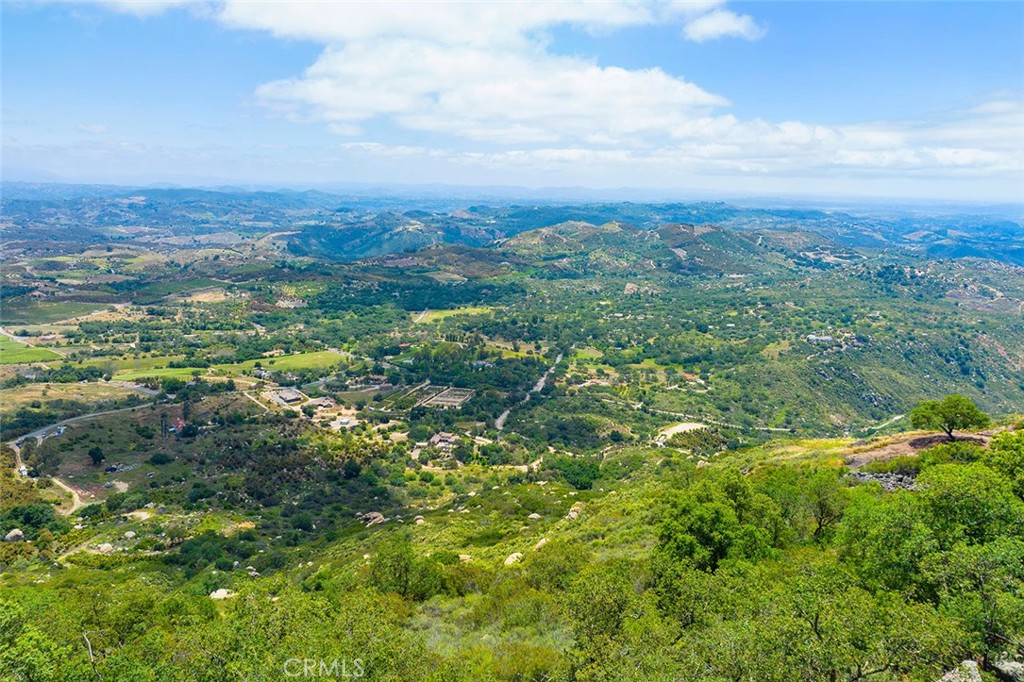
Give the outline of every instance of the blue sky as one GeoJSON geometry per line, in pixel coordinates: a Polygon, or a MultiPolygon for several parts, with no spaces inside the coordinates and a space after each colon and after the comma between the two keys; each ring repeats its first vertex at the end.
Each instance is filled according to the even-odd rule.
{"type": "Polygon", "coordinates": [[[352,182],[656,188],[688,197],[726,193],[1022,201],[1024,192],[1024,2],[679,2],[383,4],[155,0],[147,3],[118,2],[3,3],[3,161],[4,179],[118,183],[313,185],[352,182]]]}

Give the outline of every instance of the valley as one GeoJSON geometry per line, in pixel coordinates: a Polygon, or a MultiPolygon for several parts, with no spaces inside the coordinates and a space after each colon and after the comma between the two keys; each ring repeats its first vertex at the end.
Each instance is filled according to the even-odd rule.
{"type": "Polygon", "coordinates": [[[1022,646],[1024,603],[1024,274],[1018,246],[1024,230],[1010,219],[985,216],[944,217],[739,208],[725,204],[482,205],[298,193],[100,188],[63,197],[21,184],[4,196],[1,365],[3,463],[0,488],[0,616],[6,624],[0,661],[17,661],[24,679],[219,680],[279,680],[283,661],[316,648],[317,656],[359,661],[367,678],[384,680],[706,680],[749,679],[937,680],[965,660],[979,660],[987,675],[1022,646]],[[923,408],[953,394],[978,407],[980,418],[956,416],[952,442],[923,408]]]}

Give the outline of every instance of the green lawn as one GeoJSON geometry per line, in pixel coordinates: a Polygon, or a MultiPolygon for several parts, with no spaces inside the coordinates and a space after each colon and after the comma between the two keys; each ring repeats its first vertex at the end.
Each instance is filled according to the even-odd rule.
{"type": "Polygon", "coordinates": [[[106,304],[65,302],[39,303],[33,303],[21,305],[15,305],[5,306],[3,310],[3,324],[7,327],[20,324],[45,324],[80,316],[108,308],[106,304]]]}
{"type": "Polygon", "coordinates": [[[157,282],[138,289],[136,293],[146,297],[159,297],[202,289],[224,286],[224,282],[220,282],[209,278],[196,278],[198,279],[162,282],[157,282]]]}
{"type": "Polygon", "coordinates": [[[227,372],[240,372],[244,370],[252,370],[257,362],[261,363],[262,368],[269,371],[280,371],[297,370],[320,367],[327,367],[339,364],[345,361],[344,357],[336,353],[328,351],[318,351],[320,352],[305,353],[253,360],[235,364],[216,365],[215,369],[227,372]]]}
{"type": "Polygon", "coordinates": [[[58,354],[48,349],[32,347],[22,343],[16,342],[6,337],[0,337],[0,364],[17,364],[48,361],[60,358],[58,354]]]}
{"type": "Polygon", "coordinates": [[[421,323],[427,323],[439,321],[445,318],[460,315],[483,315],[493,312],[494,308],[490,306],[467,306],[458,308],[443,310],[431,310],[420,320],[421,312],[414,312],[411,314],[414,321],[421,323]]]}
{"type": "MultiPolygon", "coordinates": [[[[339,354],[327,351],[321,351],[257,360],[252,360],[240,363],[214,365],[211,372],[205,369],[198,369],[201,376],[227,376],[240,375],[244,372],[253,370],[257,362],[261,363],[263,369],[270,371],[286,371],[322,367],[330,367],[341,363],[346,359],[339,354]]],[[[166,368],[167,361],[174,358],[160,358],[162,367],[138,367],[128,364],[135,361],[118,360],[116,365],[128,365],[114,374],[115,380],[130,381],[146,377],[169,378],[190,378],[197,368],[166,368]]],[[[145,362],[152,358],[139,361],[145,362]]]]}

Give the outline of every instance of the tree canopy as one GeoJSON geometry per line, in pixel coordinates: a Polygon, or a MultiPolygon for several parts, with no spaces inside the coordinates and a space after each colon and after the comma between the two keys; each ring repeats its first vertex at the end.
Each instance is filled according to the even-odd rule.
{"type": "Polygon", "coordinates": [[[983,428],[990,423],[989,417],[984,413],[968,398],[961,395],[948,395],[941,400],[932,400],[920,402],[911,412],[911,423],[915,428],[928,429],[939,429],[946,433],[950,441],[955,440],[954,434],[955,430],[983,428]]]}

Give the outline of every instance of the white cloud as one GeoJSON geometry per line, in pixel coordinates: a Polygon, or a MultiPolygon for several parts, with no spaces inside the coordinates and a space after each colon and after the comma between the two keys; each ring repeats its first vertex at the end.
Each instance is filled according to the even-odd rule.
{"type": "Polygon", "coordinates": [[[728,104],[725,99],[657,69],[631,71],[615,67],[600,67],[584,59],[552,55],[538,50],[500,52],[475,46],[447,46],[416,40],[395,40],[370,43],[358,42],[339,48],[329,48],[302,77],[266,83],[256,91],[261,101],[299,120],[322,120],[341,127],[339,132],[358,133],[358,124],[380,116],[389,117],[402,127],[494,143],[548,142],[569,139],[608,142],[636,136],[660,134],[695,114],[728,104]]]}
{"type": "Polygon", "coordinates": [[[685,37],[695,42],[704,42],[725,37],[738,37],[750,40],[757,40],[764,36],[766,30],[757,24],[750,15],[739,15],[729,10],[723,9],[717,9],[709,13],[699,16],[695,19],[686,23],[683,32],[685,37]]]}
{"type": "Polygon", "coordinates": [[[573,24],[595,29],[655,23],[666,10],[656,2],[619,0],[598,3],[573,0],[554,2],[346,2],[328,3],[305,0],[289,2],[249,2],[245,0],[226,0],[219,17],[227,25],[239,28],[267,30],[280,37],[310,39],[329,43],[397,38],[422,39],[440,43],[502,47],[522,44],[524,34],[561,24],[573,24]]]}
{"type": "MultiPolygon", "coordinates": [[[[758,119],[743,122],[732,115],[698,117],[672,129],[670,139],[656,146],[625,145],[600,148],[592,146],[557,146],[469,152],[451,149],[402,148],[404,156],[427,155],[456,163],[496,169],[505,166],[563,173],[567,179],[576,174],[606,173],[608,178],[628,176],[638,181],[664,180],[678,174],[723,174],[792,176],[806,174],[867,174],[897,178],[908,172],[929,177],[999,176],[1020,178],[1024,165],[1018,141],[1024,138],[1024,118],[1004,116],[1002,106],[998,115],[983,113],[989,107],[978,107],[932,121],[887,122],[838,126],[825,126],[794,122],[774,123],[758,119]]],[[[395,155],[390,145],[353,143],[346,148],[377,156],[395,155]]]]}
{"type": "Polygon", "coordinates": [[[223,5],[220,20],[233,27],[266,30],[282,37],[314,39],[328,44],[320,58],[300,76],[264,84],[257,89],[258,101],[298,121],[322,121],[339,134],[360,135],[365,123],[380,118],[405,129],[446,134],[492,144],[550,143],[572,141],[602,145],[658,135],[728,101],[662,69],[631,70],[600,66],[588,59],[552,54],[542,31],[568,23],[598,32],[631,25],[693,21],[722,3],[709,1],[666,3],[622,0],[613,2],[503,3],[378,3],[374,4],[254,3],[232,0],[223,5]]]}
{"type": "Polygon", "coordinates": [[[108,133],[110,129],[106,126],[101,124],[81,124],[77,126],[78,131],[94,135],[102,135],[108,133]]]}
{"type": "Polygon", "coordinates": [[[193,6],[201,4],[201,0],[100,0],[99,4],[105,5],[111,9],[141,17],[158,15],[171,8],[189,5],[193,6]]]}
{"type": "Polygon", "coordinates": [[[252,2],[231,0],[205,5],[207,14],[231,28],[266,31],[282,38],[322,42],[324,51],[303,73],[258,86],[256,101],[293,121],[321,124],[348,141],[341,149],[346,163],[354,156],[365,159],[474,168],[535,170],[565,178],[607,178],[599,184],[657,183],[705,174],[733,174],[747,177],[868,176],[902,179],[907,173],[937,177],[992,176],[1005,183],[1023,175],[1024,107],[1019,93],[999,93],[975,107],[926,120],[824,125],[800,121],[742,120],[727,112],[728,99],[661,69],[627,69],[553,52],[547,31],[566,24],[598,33],[629,26],[677,25],[686,39],[700,43],[730,36],[754,41],[766,33],[754,18],[728,10],[722,0],[679,1],[613,0],[606,2],[461,2],[437,3],[252,2]]]}

